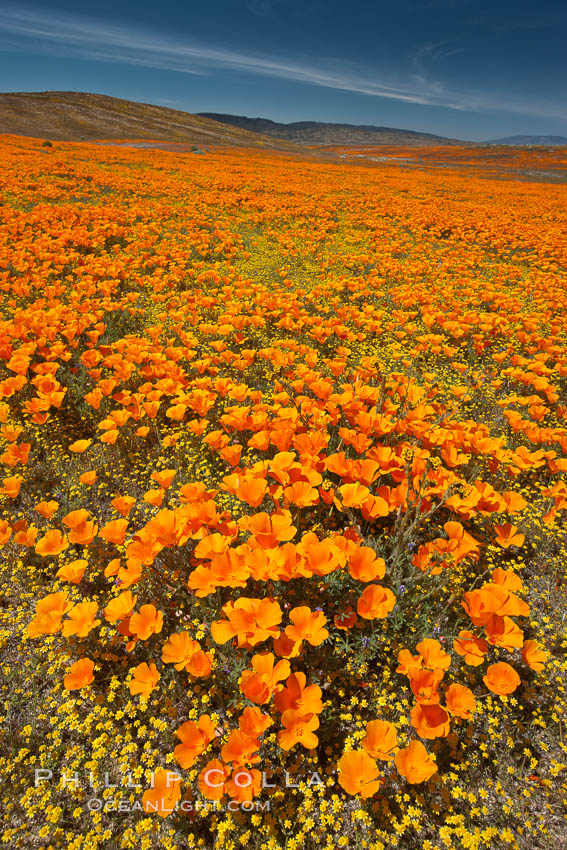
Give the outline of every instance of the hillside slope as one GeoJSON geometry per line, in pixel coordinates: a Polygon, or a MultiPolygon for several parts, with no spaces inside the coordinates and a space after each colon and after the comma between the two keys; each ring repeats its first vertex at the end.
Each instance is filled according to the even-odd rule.
{"type": "Polygon", "coordinates": [[[0,132],[53,140],[84,141],[99,139],[148,139],[197,145],[223,145],[285,149],[295,149],[291,143],[239,128],[228,126],[203,117],[170,108],[134,102],[104,95],[75,92],[24,92],[20,93],[0,93],[0,132]]]}

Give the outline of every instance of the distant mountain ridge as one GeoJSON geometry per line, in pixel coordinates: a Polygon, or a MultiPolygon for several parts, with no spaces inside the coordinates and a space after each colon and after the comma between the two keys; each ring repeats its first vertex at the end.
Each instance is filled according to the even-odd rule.
{"type": "Polygon", "coordinates": [[[314,145],[348,145],[357,144],[366,145],[395,144],[418,145],[458,145],[464,142],[431,134],[408,130],[370,125],[354,125],[342,123],[330,123],[310,121],[279,123],[268,119],[209,112],[196,113],[202,117],[243,129],[286,140],[295,144],[314,145]]]}
{"type": "Polygon", "coordinates": [[[551,135],[515,135],[494,140],[490,140],[485,144],[524,146],[532,145],[535,146],[567,146],[567,137],[551,135]]]}

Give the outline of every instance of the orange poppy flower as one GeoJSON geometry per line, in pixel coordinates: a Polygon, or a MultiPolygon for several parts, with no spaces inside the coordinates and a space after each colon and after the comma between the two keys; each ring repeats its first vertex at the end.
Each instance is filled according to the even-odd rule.
{"type": "Polygon", "coordinates": [[[512,546],[521,547],[525,540],[525,535],[521,533],[518,533],[518,529],[514,525],[507,523],[503,525],[493,527],[496,534],[495,540],[498,545],[506,549],[512,546]]]}
{"type": "Polygon", "coordinates": [[[418,735],[423,738],[430,739],[445,737],[449,734],[450,726],[450,718],[448,713],[443,707],[438,704],[425,705],[418,702],[410,712],[410,721],[416,730],[418,735]]]}
{"type": "Polygon", "coordinates": [[[156,471],[150,476],[152,480],[156,482],[162,489],[167,490],[171,484],[176,474],[177,470],[175,469],[165,469],[167,470],[156,471]]]}
{"type": "Polygon", "coordinates": [[[134,595],[128,590],[123,592],[117,597],[110,601],[105,608],[103,613],[106,620],[111,623],[128,619],[131,615],[134,609],[138,597],[134,595]]]}
{"type": "Polygon", "coordinates": [[[224,761],[232,764],[233,769],[237,766],[259,762],[260,758],[257,754],[260,744],[258,739],[251,737],[239,728],[231,731],[226,742],[221,749],[221,756],[224,761]]]}
{"type": "Polygon", "coordinates": [[[235,467],[239,465],[243,446],[237,443],[236,445],[227,445],[220,449],[219,454],[226,462],[228,464],[235,467]]]}
{"type": "Polygon", "coordinates": [[[240,478],[236,490],[236,494],[238,498],[244,501],[252,507],[258,507],[263,501],[267,491],[267,482],[262,478],[240,478]]]}
{"type": "Polygon", "coordinates": [[[412,670],[421,668],[423,664],[423,658],[419,655],[412,655],[408,649],[404,649],[399,652],[398,657],[399,666],[396,668],[396,672],[404,675],[409,676],[412,670]]]}
{"type": "Polygon", "coordinates": [[[98,603],[94,601],[86,601],[77,604],[70,609],[68,613],[68,619],[63,622],[62,630],[62,634],[66,637],[74,635],[80,638],[86,637],[90,632],[94,628],[101,623],[100,619],[95,619],[98,608],[98,603]]]}
{"type": "Polygon", "coordinates": [[[201,482],[189,482],[181,487],[179,491],[180,500],[185,503],[197,503],[204,499],[208,498],[206,489],[206,485],[201,482]]]}
{"type": "Polygon", "coordinates": [[[215,726],[209,715],[200,715],[199,721],[190,720],[184,723],[175,733],[182,743],[177,745],[174,750],[174,756],[182,768],[187,769],[191,767],[202,753],[206,750],[210,743],[215,737],[215,726]]]}
{"type": "Polygon", "coordinates": [[[100,531],[98,536],[108,541],[108,542],[120,545],[124,542],[126,532],[128,525],[128,520],[122,518],[108,522],[100,531]]]}
{"type": "Polygon", "coordinates": [[[74,663],[71,667],[69,672],[64,678],[64,687],[68,690],[78,690],[84,688],[94,681],[94,662],[90,659],[85,657],[74,663]]]}
{"type": "Polygon", "coordinates": [[[362,739],[361,744],[365,751],[373,758],[387,761],[391,761],[398,749],[397,735],[395,725],[389,722],[381,720],[375,720],[368,723],[366,730],[366,736],[362,739]]]}
{"type": "Polygon", "coordinates": [[[485,625],[485,631],[488,643],[512,651],[517,648],[521,648],[523,644],[523,632],[511,618],[507,616],[503,617],[492,613],[485,625]]]}
{"type": "Polygon", "coordinates": [[[41,556],[46,557],[58,555],[68,547],[69,543],[66,537],[58,529],[52,529],[47,531],[45,535],[38,541],[35,547],[35,552],[41,556]]]}
{"type": "Polygon", "coordinates": [[[454,683],[449,686],[445,693],[445,697],[446,707],[450,714],[467,720],[471,719],[476,707],[476,702],[473,693],[468,687],[454,683]]]}
{"type": "Polygon", "coordinates": [[[118,575],[121,565],[121,562],[119,558],[117,558],[110,561],[105,569],[104,574],[106,578],[118,575]]]}
{"type": "Polygon", "coordinates": [[[349,573],[354,579],[364,582],[370,582],[384,578],[385,572],[385,563],[383,559],[376,556],[374,550],[369,547],[359,546],[355,550],[349,557],[348,566],[349,573]]]}
{"type": "Polygon", "coordinates": [[[181,671],[186,668],[194,654],[201,649],[199,643],[191,638],[188,632],[184,631],[179,633],[175,633],[170,636],[162,648],[162,661],[167,664],[174,664],[176,670],[181,671]]]}
{"type": "Polygon", "coordinates": [[[87,545],[93,541],[96,536],[99,527],[92,521],[87,521],[74,528],[70,531],[68,536],[69,542],[83,545],[87,545]]]}
{"type": "Polygon", "coordinates": [[[146,604],[141,607],[139,612],[132,614],[129,621],[129,629],[131,633],[141,640],[147,640],[151,635],[160,633],[163,626],[163,616],[162,612],[157,610],[152,604],[146,604]]]}
{"type": "Polygon", "coordinates": [[[99,439],[102,442],[108,444],[115,444],[117,439],[119,435],[119,431],[115,428],[111,428],[101,435],[99,439]]]}
{"type": "Polygon", "coordinates": [[[77,440],[68,447],[70,452],[75,453],[83,453],[89,448],[92,443],[92,439],[77,440]]]}
{"type": "Polygon", "coordinates": [[[188,673],[196,678],[201,678],[206,677],[211,673],[212,667],[212,654],[209,652],[205,652],[201,649],[198,649],[191,657],[185,668],[188,673]]]}
{"type": "Polygon", "coordinates": [[[536,640],[526,640],[523,645],[522,652],[522,657],[525,663],[533,670],[537,672],[543,670],[548,657],[547,653],[536,640]]]}
{"type": "Polygon", "coordinates": [[[357,603],[357,611],[360,616],[366,619],[386,618],[396,604],[396,598],[391,590],[380,585],[372,584],[366,587],[363,592],[357,603]]]}
{"type": "Polygon", "coordinates": [[[287,502],[302,507],[310,506],[316,504],[319,500],[319,494],[309,481],[297,481],[284,489],[284,495],[287,502]]]}
{"type": "Polygon", "coordinates": [[[159,768],[153,774],[153,787],[145,791],[142,797],[142,803],[143,809],[146,814],[157,813],[162,819],[168,816],[173,812],[181,797],[181,793],[179,777],[172,771],[159,768]]]}
{"type": "Polygon", "coordinates": [[[338,762],[339,775],[338,780],[340,785],[349,795],[360,795],[361,798],[366,799],[375,795],[379,789],[383,781],[375,761],[363,750],[345,752],[338,762]]]}
{"type": "Polygon", "coordinates": [[[528,616],[530,611],[529,606],[501,584],[489,583],[484,585],[479,589],[464,593],[462,605],[475,626],[484,626],[493,614],[497,614],[501,616],[528,616]]]}
{"type": "Polygon", "coordinates": [[[157,415],[160,405],[159,399],[154,401],[150,401],[144,402],[142,406],[144,411],[150,419],[155,419],[157,415]]]}
{"type": "Polygon", "coordinates": [[[203,598],[215,592],[219,586],[212,570],[203,566],[199,566],[189,574],[187,585],[194,592],[197,597],[203,598]]]}
{"type": "Polygon", "coordinates": [[[485,601],[485,607],[491,609],[491,612],[501,616],[529,616],[530,608],[528,604],[521,599],[506,586],[496,583],[486,583],[480,590],[491,598],[490,602],[485,601]]]}
{"type": "Polygon", "coordinates": [[[472,666],[481,666],[488,651],[488,644],[486,640],[476,637],[471,631],[461,630],[459,634],[458,638],[454,639],[453,646],[456,652],[463,657],[465,664],[472,666]]]}
{"type": "Polygon", "coordinates": [[[129,684],[129,691],[132,696],[137,695],[144,697],[148,697],[155,688],[160,678],[160,675],[154,662],[149,663],[143,662],[133,669],[133,677],[129,684]]]}
{"type": "MultiPolygon", "coordinates": [[[[20,426],[4,425],[0,430],[0,434],[6,441],[11,442],[15,442],[24,429],[20,426]]],[[[1,419],[0,417],[0,421],[4,421],[1,419]]]]}
{"type": "Polygon", "coordinates": [[[121,517],[127,517],[133,507],[136,503],[136,498],[129,496],[121,496],[114,498],[111,502],[112,506],[123,516],[121,517]]]}
{"type": "Polygon", "coordinates": [[[92,486],[95,482],[97,478],[97,474],[95,470],[91,471],[87,471],[79,476],[79,481],[87,486],[92,486]]]}
{"type": "Polygon", "coordinates": [[[221,555],[226,552],[230,544],[230,538],[219,533],[213,533],[205,536],[200,540],[195,549],[195,557],[205,559],[211,559],[217,555],[221,555]]]}
{"type": "Polygon", "coordinates": [[[99,388],[96,388],[90,392],[84,395],[84,399],[93,409],[97,410],[100,408],[100,404],[102,400],[103,394],[99,388]]]}
{"type": "Polygon", "coordinates": [[[220,430],[214,430],[205,436],[202,441],[203,442],[208,445],[212,448],[218,450],[225,446],[229,444],[229,438],[220,430]]]}
{"type": "Polygon", "coordinates": [[[58,509],[59,503],[53,500],[49,502],[42,501],[35,505],[34,510],[46,519],[50,519],[58,509]]]}
{"type": "Polygon", "coordinates": [[[526,500],[519,493],[512,491],[501,494],[506,503],[506,513],[517,513],[523,511],[527,505],[526,500]]]}
{"type": "Polygon", "coordinates": [[[411,784],[418,784],[428,780],[437,772],[438,768],[434,761],[424,746],[420,741],[414,740],[407,747],[399,750],[395,757],[395,762],[397,770],[411,784]]]}
{"type": "Polygon", "coordinates": [[[290,482],[290,472],[292,468],[301,467],[297,462],[297,457],[294,451],[289,452],[279,452],[268,462],[269,474],[281,484],[285,486],[290,482]]]}
{"type": "Polygon", "coordinates": [[[292,519],[291,514],[287,511],[283,511],[278,513],[268,514],[263,512],[255,514],[250,518],[248,525],[248,529],[252,535],[255,542],[260,547],[269,549],[274,548],[281,542],[289,541],[295,536],[296,530],[292,523],[292,519]]]}
{"type": "Polygon", "coordinates": [[[408,675],[410,682],[410,686],[418,702],[426,705],[437,704],[439,701],[438,687],[444,675],[444,671],[440,669],[430,670],[422,668],[409,668],[408,675]]]}
{"type": "Polygon", "coordinates": [[[12,529],[8,522],[4,520],[0,520],[0,546],[4,546],[9,540],[12,534],[12,529]]]}
{"type": "Polygon", "coordinates": [[[167,408],[165,415],[174,421],[182,421],[186,415],[187,409],[187,405],[183,404],[176,404],[178,405],[173,405],[167,408]]]}
{"type": "Polygon", "coordinates": [[[315,575],[327,575],[341,568],[346,563],[346,554],[337,544],[334,539],[330,538],[319,540],[313,532],[309,532],[304,534],[300,543],[295,550],[304,557],[305,563],[304,575],[314,574],[315,575]],[[310,570],[308,574],[305,569],[310,570]]]}
{"type": "Polygon", "coordinates": [[[142,573],[142,566],[140,562],[132,558],[128,558],[126,568],[120,566],[117,573],[117,582],[122,589],[127,589],[135,584],[140,580],[142,573]]]}
{"type": "Polygon", "coordinates": [[[314,749],[318,744],[318,738],[313,731],[319,728],[319,717],[315,714],[309,714],[305,715],[300,712],[293,709],[289,709],[284,711],[281,717],[282,726],[286,727],[277,734],[278,745],[286,751],[291,749],[299,743],[307,749],[314,749]]]}
{"type": "Polygon", "coordinates": [[[239,597],[234,604],[229,602],[222,609],[229,620],[212,621],[211,626],[211,634],[216,642],[221,644],[236,636],[242,637],[251,647],[270,638],[277,638],[280,634],[279,624],[282,618],[282,611],[277,601],[268,598],[264,599],[255,599],[244,597],[239,597]]]}
{"type": "Polygon", "coordinates": [[[239,719],[239,728],[246,734],[253,738],[258,738],[274,723],[270,715],[264,714],[259,708],[255,707],[246,707],[239,719]]]}
{"type": "Polygon", "coordinates": [[[18,464],[27,465],[31,446],[31,444],[25,443],[9,445],[0,457],[0,461],[11,467],[18,465],[18,464]]]}
{"type": "Polygon", "coordinates": [[[231,772],[230,766],[224,765],[219,759],[211,759],[198,774],[198,788],[203,797],[209,800],[221,800],[227,790],[227,782],[231,772]]]}
{"type": "Polygon", "coordinates": [[[274,699],[274,703],[278,711],[283,712],[289,709],[293,709],[297,711],[301,714],[317,714],[321,713],[323,709],[322,702],[322,690],[318,685],[314,684],[306,686],[306,676],[302,671],[291,675],[286,681],[286,685],[276,693],[274,699]]]}
{"type": "Polygon", "coordinates": [[[369,488],[358,483],[345,484],[338,488],[338,492],[341,498],[334,501],[339,509],[352,507],[360,509],[367,498],[371,495],[369,488]]]}
{"type": "Polygon", "coordinates": [[[369,495],[364,501],[361,510],[362,515],[365,520],[371,520],[387,516],[390,512],[391,508],[387,500],[380,495],[369,495]]]}
{"type": "Polygon", "coordinates": [[[232,775],[226,784],[226,789],[229,796],[239,802],[242,803],[250,801],[259,794],[262,788],[262,773],[256,769],[248,769],[241,766],[234,770],[232,775]]]}
{"type": "Polygon", "coordinates": [[[285,659],[280,660],[276,663],[275,655],[269,653],[263,653],[252,656],[252,670],[244,670],[240,678],[239,685],[244,696],[251,701],[259,705],[268,703],[279,681],[286,679],[290,674],[289,662],[285,659]]]}
{"type": "Polygon", "coordinates": [[[85,524],[89,519],[89,512],[83,509],[79,509],[71,512],[63,517],[62,521],[65,526],[71,530],[79,528],[85,524]]]}
{"type": "Polygon", "coordinates": [[[327,622],[325,615],[320,611],[313,612],[308,606],[301,606],[290,610],[289,617],[293,624],[286,627],[285,633],[291,640],[299,642],[305,640],[312,646],[318,646],[329,637],[329,631],[324,627],[327,622]]]}
{"type": "Polygon", "coordinates": [[[501,568],[497,568],[492,571],[491,576],[493,582],[504,587],[508,590],[513,592],[522,591],[523,589],[523,583],[521,578],[512,570],[505,570],[501,568]]]}
{"type": "Polygon", "coordinates": [[[443,650],[439,640],[428,638],[417,644],[416,648],[422,659],[422,666],[430,670],[441,670],[445,671],[449,669],[451,662],[451,656],[443,650]]]}
{"type": "Polygon", "coordinates": [[[28,624],[27,633],[30,637],[34,637],[45,634],[54,634],[59,631],[64,614],[71,609],[73,603],[68,599],[67,594],[63,591],[50,594],[38,602],[35,607],[36,615],[32,621],[28,624]]]}
{"type": "Polygon", "coordinates": [[[505,662],[499,662],[489,666],[483,679],[484,682],[490,691],[501,696],[508,695],[514,692],[521,683],[520,678],[515,669],[505,662]]]}
{"type": "Polygon", "coordinates": [[[20,475],[15,476],[11,476],[3,479],[2,483],[3,485],[0,489],[0,495],[4,495],[14,500],[18,496],[23,479],[20,475]]]}
{"type": "MultiPolygon", "coordinates": [[[[38,529],[32,525],[18,531],[14,536],[14,543],[30,548],[34,545],[38,533],[38,529]]],[[[16,523],[13,527],[16,528],[16,523]]]]}
{"type": "Polygon", "coordinates": [[[279,637],[272,640],[273,651],[280,657],[289,659],[296,657],[300,654],[302,642],[300,641],[295,641],[288,637],[284,631],[279,637]]]}
{"type": "Polygon", "coordinates": [[[163,548],[162,544],[155,540],[146,529],[142,529],[140,532],[136,533],[126,547],[126,553],[128,557],[137,560],[142,564],[147,565],[151,565],[155,559],[156,556],[163,548]]]}
{"type": "MultiPolygon", "coordinates": [[[[187,520],[180,509],[174,510],[165,509],[158,512],[147,524],[145,528],[145,533],[156,540],[162,546],[181,546],[189,537],[189,532],[186,530],[187,526],[187,520]]],[[[142,540],[141,533],[134,536],[142,540]]],[[[116,522],[125,522],[125,520],[117,520],[116,522]]]]}

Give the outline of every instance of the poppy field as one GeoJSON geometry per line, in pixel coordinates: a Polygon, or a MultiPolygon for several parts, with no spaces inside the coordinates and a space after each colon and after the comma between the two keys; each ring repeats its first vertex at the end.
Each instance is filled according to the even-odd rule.
{"type": "Polygon", "coordinates": [[[219,149],[200,155],[147,148],[64,143],[3,136],[0,205],[0,371],[1,749],[3,838],[11,848],[260,850],[567,848],[567,654],[567,206],[563,154],[534,154],[535,169],[554,171],[556,180],[524,179],[531,153],[509,152],[484,163],[478,151],[428,149],[426,166],[327,154],[219,149]]]}

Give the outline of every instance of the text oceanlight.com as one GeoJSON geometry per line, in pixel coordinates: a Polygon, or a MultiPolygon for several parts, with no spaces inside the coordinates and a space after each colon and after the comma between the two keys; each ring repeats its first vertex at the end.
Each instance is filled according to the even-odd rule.
{"type": "Polygon", "coordinates": [[[271,810],[271,800],[254,800],[240,802],[236,800],[231,800],[225,804],[215,800],[198,800],[194,801],[186,800],[181,801],[172,806],[163,800],[147,801],[143,803],[139,801],[132,802],[127,798],[121,798],[117,800],[105,800],[95,797],[89,799],[86,803],[87,810],[93,812],[128,814],[135,812],[152,813],[170,813],[174,811],[188,812],[201,812],[205,813],[227,811],[264,812],[271,810]]]}

